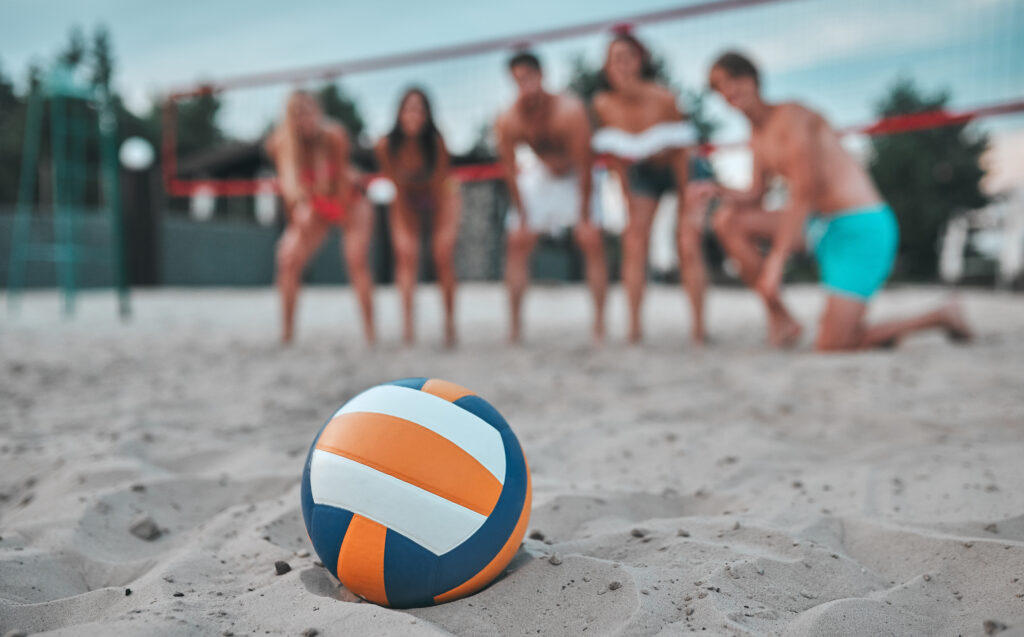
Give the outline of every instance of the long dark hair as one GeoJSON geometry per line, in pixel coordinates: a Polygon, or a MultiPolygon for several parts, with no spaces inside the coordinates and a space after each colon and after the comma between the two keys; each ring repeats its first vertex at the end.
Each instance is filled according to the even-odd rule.
{"type": "MultiPolygon", "coordinates": [[[[656,80],[657,70],[649,49],[627,28],[622,27],[616,29],[613,37],[608,46],[608,51],[616,43],[622,42],[630,46],[641,58],[640,78],[650,81],[656,80]]],[[[612,90],[605,68],[607,60],[598,73],[597,80],[598,90],[605,91],[612,90]]]]}
{"type": "Polygon", "coordinates": [[[406,137],[401,125],[401,113],[408,99],[416,94],[423,101],[426,118],[423,127],[417,137],[417,143],[423,155],[428,174],[432,174],[436,165],[437,157],[438,141],[442,138],[435,124],[432,113],[431,104],[424,90],[418,87],[411,87],[405,91],[400,101],[394,125],[387,135],[387,147],[389,155],[394,158],[406,137]]]}

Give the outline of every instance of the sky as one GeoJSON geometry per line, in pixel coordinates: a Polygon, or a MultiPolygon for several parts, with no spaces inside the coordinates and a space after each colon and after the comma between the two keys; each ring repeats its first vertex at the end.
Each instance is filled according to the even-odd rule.
{"type": "MultiPolygon", "coordinates": [[[[298,3],[263,0],[156,1],[152,0],[0,0],[0,69],[20,80],[29,61],[50,63],[75,24],[90,32],[100,23],[110,28],[117,61],[116,84],[130,107],[141,111],[170,88],[233,75],[328,63],[475,41],[692,4],[694,0],[601,0],[575,1],[523,0],[503,4],[460,0],[363,2],[308,0],[298,3]]],[[[898,76],[912,77],[927,91],[949,89],[953,107],[965,108],[1024,96],[1024,0],[784,0],[757,7],[639,27],[637,33],[667,63],[676,84],[689,88],[703,88],[708,64],[725,48],[740,48],[761,64],[766,95],[776,100],[798,99],[819,110],[838,126],[871,121],[875,104],[898,76]]],[[[439,123],[453,149],[463,151],[515,94],[503,65],[508,51],[341,78],[343,88],[355,97],[373,135],[380,135],[393,121],[396,99],[407,84],[423,84],[432,96],[439,123]]],[[[239,137],[254,137],[277,115],[290,85],[224,93],[223,125],[239,137]]],[[[572,58],[580,55],[593,67],[601,63],[608,37],[603,33],[535,47],[545,63],[547,86],[556,91],[565,87],[572,58]]],[[[1024,115],[989,120],[980,125],[1010,149],[994,168],[1010,171],[1019,130],[1024,128],[1024,115]]],[[[707,105],[719,123],[717,141],[741,140],[748,134],[744,120],[713,96],[707,105]]],[[[722,169],[742,180],[743,156],[721,159],[722,169]]]]}

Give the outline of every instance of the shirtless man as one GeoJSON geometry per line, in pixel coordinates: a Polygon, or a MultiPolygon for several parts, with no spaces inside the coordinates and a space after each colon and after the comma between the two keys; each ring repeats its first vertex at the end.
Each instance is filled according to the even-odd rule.
{"type": "Polygon", "coordinates": [[[944,329],[952,339],[965,340],[972,335],[955,301],[920,316],[869,325],[865,320],[868,300],[882,287],[891,271],[898,247],[898,228],[894,214],[880,195],[865,169],[841,147],[839,136],[820,115],[798,103],[768,104],[760,96],[759,73],[749,59],[733,51],[721,55],[711,67],[709,78],[711,87],[750,121],[754,182],[746,193],[722,189],[722,205],[713,223],[726,252],[738,263],[742,279],[762,297],[769,315],[769,341],[776,346],[794,345],[802,330],[783,304],[779,292],[788,255],[803,245],[802,234],[818,262],[821,278],[828,295],[814,347],[821,351],[854,350],[893,345],[909,333],[930,328],[944,329]],[[789,201],[779,213],[768,213],[760,206],[770,175],[779,175],[788,185],[789,201]],[[757,245],[766,239],[772,243],[769,253],[763,257],[757,245]]]}
{"type": "Polygon", "coordinates": [[[604,309],[607,284],[607,272],[601,231],[595,223],[597,203],[593,189],[592,156],[590,149],[590,126],[583,104],[573,97],[551,94],[544,90],[541,66],[537,57],[530,52],[520,52],[509,60],[509,70],[518,87],[518,96],[514,104],[498,118],[496,126],[499,153],[512,203],[507,223],[506,276],[511,313],[509,340],[515,344],[521,337],[521,305],[529,277],[529,259],[541,232],[554,233],[574,226],[574,236],[585,257],[587,282],[594,301],[593,340],[600,343],[604,335],[604,309]],[[540,160],[540,165],[532,172],[517,171],[515,152],[517,144],[527,144],[540,160]]]}

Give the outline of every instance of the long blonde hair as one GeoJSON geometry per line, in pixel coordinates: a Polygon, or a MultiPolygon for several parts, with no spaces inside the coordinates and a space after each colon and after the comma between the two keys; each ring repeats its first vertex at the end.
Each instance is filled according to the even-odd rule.
{"type": "MultiPolygon", "coordinates": [[[[304,103],[310,104],[320,112],[320,108],[313,96],[306,91],[296,90],[289,97],[286,103],[283,116],[273,133],[276,145],[275,162],[277,166],[279,184],[285,197],[294,200],[298,198],[307,187],[302,177],[302,147],[304,143],[298,129],[298,110],[304,103]]],[[[329,167],[326,144],[316,143],[313,148],[313,173],[312,194],[328,195],[333,190],[332,181],[328,175],[329,167]]]]}

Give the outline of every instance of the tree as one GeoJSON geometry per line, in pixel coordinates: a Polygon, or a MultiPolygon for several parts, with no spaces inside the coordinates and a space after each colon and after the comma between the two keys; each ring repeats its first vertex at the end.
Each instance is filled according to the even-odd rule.
{"type": "Polygon", "coordinates": [[[78,25],[71,29],[66,47],[58,56],[59,60],[71,67],[76,67],[82,62],[86,55],[87,50],[85,37],[82,30],[78,25]]]}
{"type": "Polygon", "coordinates": [[[217,122],[217,115],[221,106],[219,98],[212,94],[206,93],[177,103],[177,112],[178,154],[183,157],[195,152],[208,149],[213,146],[224,141],[225,137],[217,122]]]}
{"type": "Polygon", "coordinates": [[[7,203],[15,201],[20,170],[22,131],[24,127],[24,104],[15,91],[14,83],[5,73],[0,64],[0,166],[7,167],[0,172],[0,203],[7,203]]]}
{"type": "Polygon", "coordinates": [[[336,83],[327,83],[317,91],[316,96],[325,114],[344,125],[353,141],[358,143],[365,130],[365,123],[359,111],[357,103],[336,83]]]}
{"type": "Polygon", "coordinates": [[[114,63],[109,33],[105,26],[100,25],[94,32],[92,46],[89,52],[91,60],[90,79],[91,83],[109,93],[111,80],[114,69],[114,63]]]}
{"type": "Polygon", "coordinates": [[[494,124],[487,122],[483,122],[479,127],[473,143],[470,149],[462,158],[472,162],[483,162],[494,161],[497,157],[497,147],[494,130],[494,124]]]}
{"type": "MultiPolygon", "coordinates": [[[[979,160],[988,145],[987,136],[967,129],[966,123],[923,131],[877,136],[872,139],[873,155],[870,164],[870,171],[882,194],[891,205],[899,220],[901,269],[911,278],[933,278],[937,272],[939,236],[949,219],[959,213],[986,205],[987,199],[979,187],[984,173],[979,160]]],[[[906,77],[896,80],[876,106],[877,115],[885,117],[942,109],[948,103],[949,95],[945,90],[927,94],[906,77]]]]}

